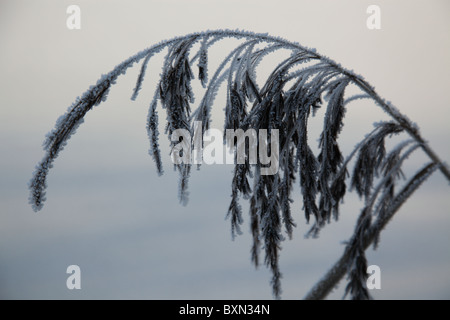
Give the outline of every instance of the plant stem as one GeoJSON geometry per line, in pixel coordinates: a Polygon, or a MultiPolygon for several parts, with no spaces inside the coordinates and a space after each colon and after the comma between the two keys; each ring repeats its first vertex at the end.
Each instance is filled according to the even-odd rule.
{"type": "Polygon", "coordinates": [[[391,105],[387,104],[371,87],[368,83],[361,79],[357,77],[351,76],[355,84],[372,97],[374,101],[378,103],[381,107],[384,110],[401,125],[410,136],[420,144],[422,149],[430,158],[433,162],[437,164],[441,164],[440,169],[450,183],[450,172],[448,168],[440,159],[437,154],[433,151],[425,140],[421,136],[419,132],[416,127],[412,125],[410,121],[399,112],[393,109],[391,105]]]}
{"type": "Polygon", "coordinates": [[[315,56],[322,61],[324,61],[331,65],[347,76],[363,91],[370,95],[375,102],[395,120],[419,143],[420,143],[423,150],[430,158],[434,163],[441,164],[440,169],[450,183],[450,172],[448,168],[431,148],[428,144],[421,136],[417,128],[402,114],[378,95],[370,84],[352,72],[343,68],[334,61],[317,53],[315,50],[307,48],[297,43],[293,42],[277,37],[273,37],[266,34],[260,34],[242,31],[223,30],[225,31],[210,31],[203,33],[198,33],[193,35],[201,36],[222,35],[226,37],[246,38],[245,37],[255,38],[261,41],[274,42],[291,49],[299,49],[307,52],[315,56]]]}
{"type": "MultiPolygon", "coordinates": [[[[415,190],[417,190],[426,177],[428,177],[438,167],[443,167],[433,163],[431,163],[417,173],[407,184],[397,196],[400,200],[396,202],[387,214],[381,218],[378,219],[369,229],[365,235],[363,242],[365,251],[369,247],[403,204],[415,190]],[[407,196],[403,197],[404,193],[407,196]]],[[[332,291],[347,272],[348,265],[350,260],[350,255],[351,247],[347,246],[344,251],[343,255],[339,259],[327,273],[319,280],[303,299],[307,300],[320,300],[325,298],[332,291]]]]}
{"type": "Polygon", "coordinates": [[[450,172],[448,168],[420,135],[418,129],[402,114],[392,106],[385,102],[375,91],[372,86],[359,76],[350,71],[345,69],[332,60],[319,54],[314,50],[303,46],[298,43],[289,41],[278,37],[274,37],[267,34],[260,34],[246,31],[234,30],[213,30],[210,31],[194,33],[164,41],[137,54],[130,59],[129,62],[139,60],[149,52],[154,50],[159,47],[163,47],[177,41],[189,38],[206,37],[214,36],[226,38],[252,38],[262,42],[270,42],[279,44],[283,47],[295,50],[302,50],[329,64],[350,78],[360,89],[368,94],[374,101],[406,130],[421,146],[423,150],[430,158],[433,162],[441,164],[440,169],[450,183],[450,172]]]}

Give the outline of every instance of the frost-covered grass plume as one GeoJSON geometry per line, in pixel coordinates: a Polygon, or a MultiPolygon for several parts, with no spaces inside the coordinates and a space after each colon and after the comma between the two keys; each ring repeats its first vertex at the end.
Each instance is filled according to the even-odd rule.
{"type": "MultiPolygon", "coordinates": [[[[154,160],[159,174],[163,174],[163,163],[159,146],[158,113],[163,108],[166,114],[165,127],[173,152],[180,141],[174,134],[183,130],[189,138],[184,141],[195,150],[195,125],[205,131],[210,128],[211,114],[219,88],[226,86],[224,130],[265,130],[267,140],[276,133],[279,140],[275,147],[261,144],[256,139],[256,147],[267,149],[265,154],[277,154],[277,171],[272,174],[264,174],[267,162],[251,161],[249,152],[236,161],[232,178],[231,201],[227,216],[231,222],[232,237],[240,233],[243,220],[240,198],[249,201],[250,226],[253,239],[250,258],[256,267],[260,264],[260,249],[264,251],[264,263],[272,272],[271,284],[274,297],[281,297],[281,273],[279,263],[281,246],[286,234],[290,239],[295,225],[291,210],[293,182],[297,179],[301,189],[304,217],[313,223],[308,235],[317,236],[324,225],[339,218],[339,205],[348,190],[353,190],[365,201],[353,234],[348,242],[341,258],[307,295],[306,299],[322,299],[333,289],[343,276],[348,275],[346,293],[355,299],[369,299],[370,295],[366,285],[367,260],[364,251],[372,244],[376,244],[384,227],[401,206],[434,171],[440,170],[450,182],[450,172],[420,134],[418,127],[391,104],[380,97],[365,79],[312,49],[277,37],[243,31],[219,30],[191,34],[158,43],[128,58],[102,77],[73,103],[65,114],[58,119],[55,128],[48,134],[44,143],[45,156],[37,166],[30,184],[30,203],[35,211],[41,210],[44,204],[47,174],[57,156],[82,122],[87,112],[105,100],[112,85],[135,63],[141,62],[140,72],[131,99],[135,100],[142,86],[148,63],[153,56],[165,50],[166,54],[155,93],[149,108],[147,127],[150,143],[150,153],[154,160]],[[391,120],[376,123],[373,128],[348,155],[342,154],[338,140],[344,124],[344,115],[349,104],[360,99],[370,99],[387,113],[391,120]],[[398,181],[405,161],[412,153],[422,151],[430,160],[407,180],[398,191],[398,181]],[[209,70],[209,51],[217,42],[227,38],[239,39],[239,44],[224,56],[223,60],[215,70],[209,70]],[[325,108],[322,130],[319,139],[319,152],[314,153],[308,137],[308,121],[318,108],[325,108]],[[279,50],[288,51],[288,57],[279,62],[264,82],[258,81],[256,73],[260,62],[266,57],[279,50]],[[195,105],[191,82],[195,77],[193,68],[205,91],[195,105]],[[394,135],[402,135],[408,138],[387,151],[385,142],[394,135]],[[350,96],[345,92],[350,85],[361,91],[356,95],[350,96]]],[[[174,165],[180,175],[179,200],[186,204],[188,196],[187,188],[192,166],[201,164],[178,160],[174,165]]]]}

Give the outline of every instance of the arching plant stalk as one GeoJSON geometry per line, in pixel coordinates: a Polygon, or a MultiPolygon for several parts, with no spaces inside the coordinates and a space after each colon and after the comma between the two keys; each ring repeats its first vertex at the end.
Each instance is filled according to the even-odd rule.
{"type": "MultiPolygon", "coordinates": [[[[161,42],[134,55],[103,76],[70,106],[67,113],[60,117],[44,143],[45,156],[37,167],[30,184],[30,203],[35,211],[42,209],[45,198],[46,178],[55,158],[81,123],[87,112],[105,100],[112,85],[116,83],[117,78],[135,63],[143,61],[131,99],[136,99],[142,86],[149,61],[154,55],[167,50],[158,84],[149,109],[147,128],[150,140],[150,153],[155,160],[158,174],[164,173],[158,139],[158,105],[166,111],[166,132],[174,151],[179,143],[177,130],[194,134],[195,128],[194,121],[200,122],[202,131],[210,128],[211,111],[220,86],[225,82],[227,87],[224,128],[235,130],[267,130],[268,138],[280,133],[279,150],[269,150],[278,154],[279,170],[271,174],[265,174],[267,168],[261,163],[251,163],[247,154],[242,163],[236,163],[232,183],[232,198],[227,215],[230,219],[233,237],[241,232],[240,227],[243,221],[239,197],[250,201],[250,214],[253,242],[251,257],[254,264],[258,267],[260,249],[264,249],[264,262],[272,273],[271,283],[274,297],[281,297],[281,272],[279,266],[279,256],[283,239],[283,227],[290,238],[295,225],[291,210],[293,184],[298,174],[305,217],[307,221],[314,219],[309,235],[318,236],[320,230],[333,218],[337,220],[339,216],[339,204],[346,194],[348,179],[365,204],[352,237],[343,256],[327,276],[315,286],[307,298],[324,298],[346,272],[349,276],[347,291],[355,299],[371,298],[365,286],[366,247],[379,238],[381,230],[424,179],[438,168],[450,182],[450,172],[421,136],[417,126],[388,102],[381,98],[363,78],[313,50],[277,37],[243,31],[219,30],[191,34],[161,42]],[[338,141],[348,103],[362,98],[371,99],[390,116],[391,121],[377,123],[374,130],[360,142],[344,161],[338,141]],[[416,174],[399,193],[395,189],[403,162],[411,153],[420,149],[429,157],[432,162],[416,174]],[[219,41],[228,38],[238,39],[242,42],[224,58],[209,80],[209,49],[219,41]],[[320,152],[316,155],[308,142],[308,120],[320,106],[326,108],[319,146],[320,152]],[[270,54],[280,50],[286,50],[291,54],[276,66],[263,84],[257,80],[256,71],[260,62],[270,54]],[[409,135],[414,143],[414,147],[404,151],[406,144],[400,144],[387,153],[385,147],[385,140],[402,133],[409,135]],[[200,103],[193,110],[194,96],[190,83],[195,77],[193,68],[198,68],[198,78],[205,91],[200,103]],[[345,91],[351,84],[357,86],[362,93],[348,98],[345,91]],[[353,173],[348,174],[353,163],[353,173]]],[[[192,164],[187,161],[174,164],[180,175],[179,198],[185,204],[188,197],[187,186],[192,164]]],[[[192,146],[195,141],[182,141],[192,146]]],[[[258,140],[258,149],[265,146],[258,140]]]]}

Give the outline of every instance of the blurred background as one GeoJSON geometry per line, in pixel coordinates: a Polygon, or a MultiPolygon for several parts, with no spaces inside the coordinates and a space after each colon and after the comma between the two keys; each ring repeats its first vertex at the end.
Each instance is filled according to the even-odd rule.
{"type": "MultiPolygon", "coordinates": [[[[225,220],[231,193],[232,165],[203,165],[200,171],[193,171],[190,183],[190,202],[185,208],[177,202],[178,175],[172,171],[165,135],[161,135],[165,175],[158,177],[154,163],[148,153],[149,144],[145,127],[148,108],[159,75],[163,53],[150,62],[141,94],[135,102],[129,100],[140,68],[136,65],[112,87],[108,100],[90,112],[57,160],[48,177],[47,201],[40,213],[34,213],[28,203],[28,182],[43,153],[41,146],[46,134],[76,98],[116,65],[136,52],[166,39],[208,29],[241,29],[278,36],[310,47],[364,76],[380,95],[390,101],[420,126],[422,134],[443,160],[450,161],[449,135],[450,5],[448,1],[276,1],[169,0],[149,1],[22,1],[2,0],[0,6],[0,299],[271,299],[270,272],[263,266],[255,271],[250,262],[249,218],[244,210],[243,235],[231,241],[230,222],[225,220]],[[66,268],[73,263],[81,267],[81,290],[68,290],[66,268]],[[366,7],[376,3],[381,9],[381,30],[368,30],[366,7]],[[68,5],[81,7],[81,30],[69,30],[66,25],[68,5]]],[[[437,171],[401,209],[382,234],[378,251],[368,250],[369,263],[381,267],[381,289],[370,292],[378,299],[450,299],[450,209],[449,182],[437,171]]],[[[284,299],[301,299],[342,254],[344,241],[350,238],[362,204],[354,194],[348,195],[338,222],[333,222],[323,230],[319,239],[304,239],[309,226],[305,224],[300,191],[298,187],[294,192],[294,214],[297,224],[293,239],[284,241],[280,261],[284,299]]],[[[372,123],[387,118],[376,106],[364,100],[349,105],[340,140],[346,153],[372,129],[372,123]]],[[[213,110],[217,128],[222,128],[224,99],[220,92],[213,110]]],[[[233,43],[220,43],[210,61],[217,64],[233,43]]],[[[418,154],[408,161],[406,173],[411,173],[427,160],[418,154]]],[[[317,138],[323,121],[320,112],[313,122],[312,138],[317,138]]],[[[344,280],[329,298],[341,299],[345,285],[344,280]]],[[[259,84],[265,79],[272,56],[259,72],[259,84]]],[[[164,113],[160,111],[160,121],[164,123],[164,113]]]]}

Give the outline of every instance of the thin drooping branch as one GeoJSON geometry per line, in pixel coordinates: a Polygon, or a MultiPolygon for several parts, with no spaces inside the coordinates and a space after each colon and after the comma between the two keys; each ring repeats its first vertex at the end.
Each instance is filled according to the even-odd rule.
{"type": "Polygon", "coordinates": [[[353,79],[355,84],[356,84],[372,98],[376,102],[404,128],[413,139],[420,143],[423,150],[429,157],[434,163],[443,164],[438,168],[444,175],[450,183],[450,171],[447,165],[445,165],[436,153],[431,148],[427,142],[422,138],[418,129],[417,125],[413,124],[407,117],[399,112],[391,103],[387,102],[379,96],[371,86],[364,80],[359,77],[353,79]]]}
{"type": "MultiPolygon", "coordinates": [[[[367,231],[364,236],[363,242],[364,250],[368,249],[400,208],[412,193],[416,191],[425,180],[437,169],[442,165],[434,163],[430,163],[421,170],[411,179],[397,196],[393,204],[387,213],[376,221],[367,231]]],[[[335,288],[347,272],[350,261],[351,253],[351,247],[347,246],[342,255],[323,277],[322,279],[317,282],[304,298],[306,300],[321,300],[326,298],[329,293],[335,288]]]]}

